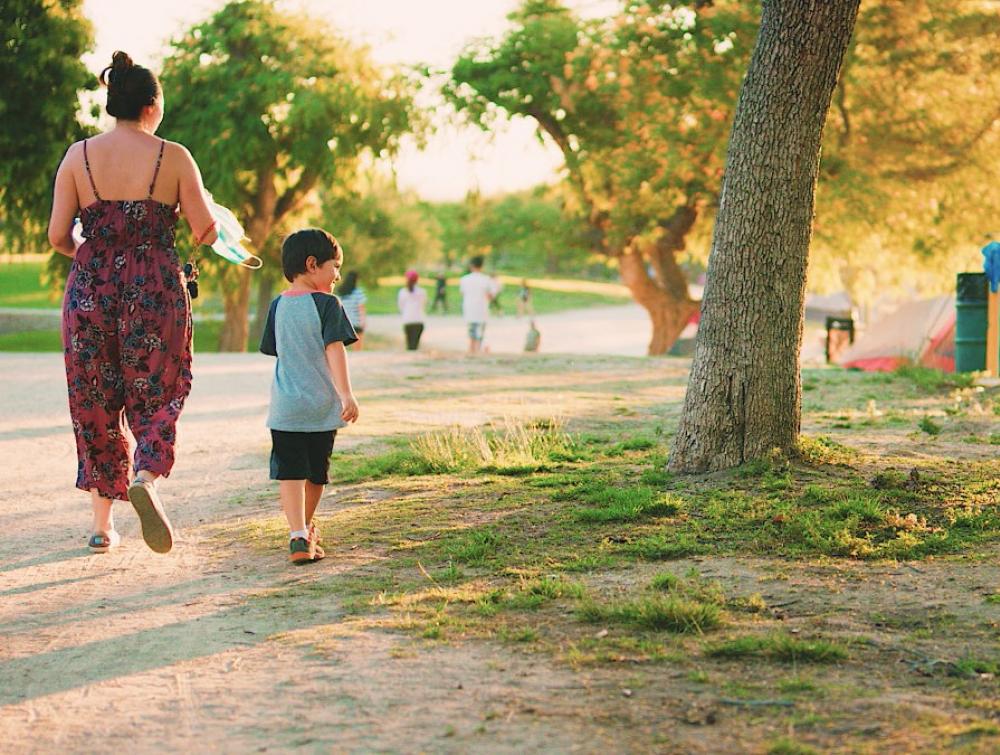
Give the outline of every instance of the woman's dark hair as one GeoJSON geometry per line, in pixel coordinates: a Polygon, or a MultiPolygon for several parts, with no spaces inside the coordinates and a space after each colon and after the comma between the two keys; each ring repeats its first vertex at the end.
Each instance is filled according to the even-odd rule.
{"type": "Polygon", "coordinates": [[[346,274],[343,281],[337,289],[337,294],[342,297],[350,295],[357,288],[358,276],[358,272],[352,270],[346,274]]]}
{"type": "Polygon", "coordinates": [[[336,259],[342,256],[342,251],[336,239],[327,231],[317,228],[309,228],[294,232],[284,239],[282,246],[282,269],[284,276],[289,282],[293,282],[296,276],[307,272],[306,261],[309,256],[316,258],[317,265],[321,265],[332,259],[336,259]]]}
{"type": "Polygon", "coordinates": [[[144,107],[153,104],[160,91],[160,85],[158,79],[149,69],[135,64],[127,54],[117,50],[113,55],[112,64],[100,73],[100,82],[108,88],[108,95],[106,109],[109,115],[120,119],[133,121],[138,120],[144,107]]]}

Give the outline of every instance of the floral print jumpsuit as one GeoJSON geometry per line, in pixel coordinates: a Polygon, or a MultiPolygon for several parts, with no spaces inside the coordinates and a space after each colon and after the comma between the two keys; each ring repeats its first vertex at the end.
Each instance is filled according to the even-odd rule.
{"type": "Polygon", "coordinates": [[[83,490],[96,489],[101,496],[124,501],[130,477],[127,440],[122,420],[126,419],[136,442],[134,468],[166,476],[173,466],[176,423],[191,387],[191,307],[174,244],[177,209],[152,199],[164,147],[162,141],[147,199],[118,201],[101,199],[91,173],[84,141],[84,165],[97,201],[82,209],[80,216],[85,240],[75,254],[67,283],[63,306],[62,333],[70,408],[78,455],[77,487],[83,490]]]}

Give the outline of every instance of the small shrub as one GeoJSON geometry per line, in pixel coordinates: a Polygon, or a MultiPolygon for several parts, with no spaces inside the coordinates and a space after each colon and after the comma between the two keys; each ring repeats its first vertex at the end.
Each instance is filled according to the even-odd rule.
{"type": "Polygon", "coordinates": [[[641,628],[679,633],[699,633],[717,627],[721,622],[721,613],[717,606],[684,599],[656,597],[630,602],[607,605],[590,602],[584,603],[577,613],[582,620],[592,623],[599,623],[603,622],[636,626],[641,628]]]}
{"type": "Polygon", "coordinates": [[[796,452],[800,459],[811,465],[829,464],[834,465],[848,465],[857,460],[858,455],[856,451],[833,440],[826,436],[811,438],[807,436],[800,436],[796,445],[796,452]]]}
{"type": "Polygon", "coordinates": [[[455,561],[471,565],[479,565],[483,563],[491,556],[495,555],[503,540],[501,534],[491,528],[465,533],[454,542],[446,545],[444,549],[446,554],[455,561]]]}
{"type": "Polygon", "coordinates": [[[919,429],[925,433],[932,436],[936,436],[940,434],[943,427],[928,416],[923,416],[918,424],[919,429]]]}
{"type": "Polygon", "coordinates": [[[650,585],[652,589],[665,592],[669,592],[677,588],[679,581],[677,577],[671,573],[662,573],[654,577],[650,585]]]}
{"type": "Polygon", "coordinates": [[[673,560],[703,553],[706,549],[696,542],[689,534],[676,534],[669,538],[663,534],[658,534],[638,539],[628,544],[623,548],[624,552],[646,560],[654,561],[661,560],[673,560]]]}
{"type": "Polygon", "coordinates": [[[802,663],[834,663],[848,659],[848,653],[842,646],[823,640],[804,640],[784,635],[772,635],[770,636],[747,636],[710,645],[705,648],[706,654],[712,657],[731,659],[757,657],[787,662],[802,663]]]}

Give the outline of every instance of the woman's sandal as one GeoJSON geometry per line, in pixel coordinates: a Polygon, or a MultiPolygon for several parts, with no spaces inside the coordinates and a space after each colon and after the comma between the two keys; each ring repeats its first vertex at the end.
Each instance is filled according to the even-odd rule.
{"type": "Polygon", "coordinates": [[[140,520],[143,539],[152,551],[159,553],[166,553],[171,550],[173,543],[173,533],[171,525],[163,509],[154,482],[137,477],[127,490],[128,497],[140,520]]]}
{"type": "Polygon", "coordinates": [[[88,544],[89,550],[93,553],[105,553],[119,546],[121,541],[121,537],[117,531],[112,530],[108,533],[93,533],[89,539],[88,544]]]}

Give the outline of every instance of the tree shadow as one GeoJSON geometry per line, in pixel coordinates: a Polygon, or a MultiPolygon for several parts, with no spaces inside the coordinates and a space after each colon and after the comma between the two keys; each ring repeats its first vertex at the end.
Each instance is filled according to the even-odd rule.
{"type": "Polygon", "coordinates": [[[0,573],[14,571],[22,569],[60,561],[68,560],[85,556],[89,557],[94,555],[84,546],[72,548],[49,553],[43,556],[4,565],[0,565],[0,573]]]}
{"type": "Polygon", "coordinates": [[[73,583],[95,579],[104,575],[98,574],[92,574],[83,576],[27,585],[21,587],[0,591],[0,597],[24,594],[36,591],[73,583]]]}

